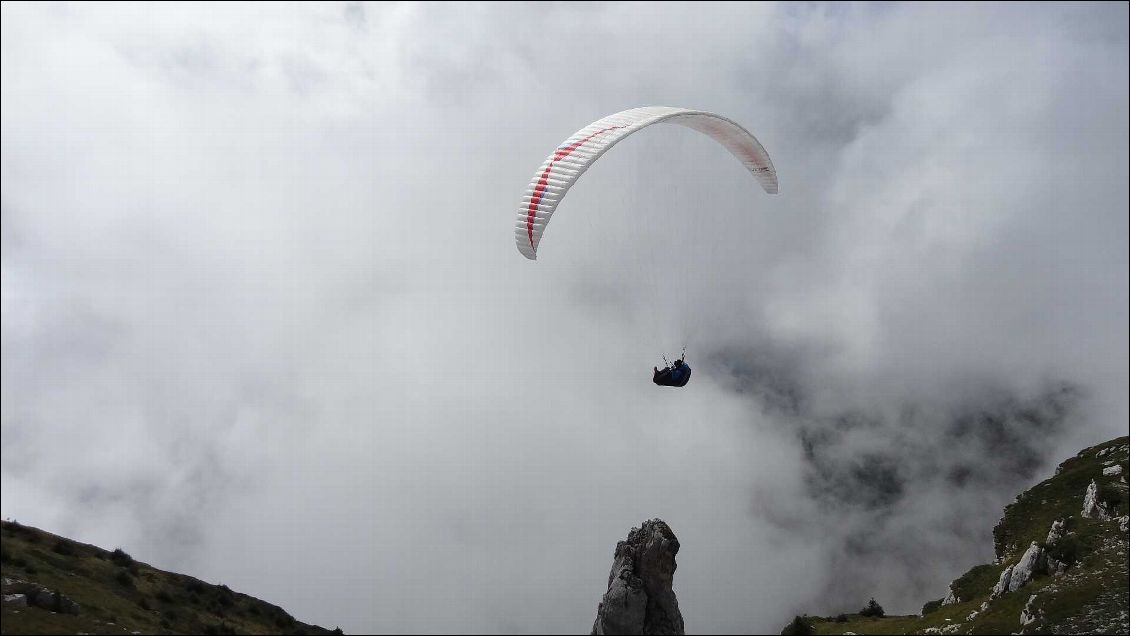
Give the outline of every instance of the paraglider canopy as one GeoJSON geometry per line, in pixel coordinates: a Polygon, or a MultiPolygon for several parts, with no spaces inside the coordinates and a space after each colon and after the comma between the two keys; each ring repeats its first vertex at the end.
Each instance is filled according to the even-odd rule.
{"type": "Polygon", "coordinates": [[[520,205],[515,230],[517,249],[528,258],[534,261],[546,226],[560,201],[580,176],[598,159],[616,143],[637,131],[657,123],[678,124],[704,133],[717,141],[742,162],[767,193],[776,194],[778,189],[776,172],[766,151],[754,136],[738,124],[720,115],[703,111],[660,106],[630,109],[608,116],[580,129],[562,143],[535,172],[520,205]]]}

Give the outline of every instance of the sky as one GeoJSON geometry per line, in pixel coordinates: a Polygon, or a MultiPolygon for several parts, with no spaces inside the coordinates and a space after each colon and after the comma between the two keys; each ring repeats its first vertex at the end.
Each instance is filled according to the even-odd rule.
{"type": "Polygon", "coordinates": [[[823,4],[4,4],[0,10],[0,182],[2,186],[2,418],[0,514],[279,604],[300,620],[356,633],[574,633],[590,629],[617,541],[647,518],[664,518],[682,542],[674,585],[689,633],[777,632],[793,615],[856,611],[873,596],[891,613],[914,613],[972,565],[993,559],[991,530],[1006,504],[1081,448],[1128,432],[1128,14],[1127,3],[823,4]],[[515,250],[513,226],[525,186],[546,156],[574,131],[610,113],[651,104],[717,111],[753,131],[775,162],[781,193],[767,196],[737,161],[709,138],[677,126],[655,126],[623,141],[580,179],[556,212],[533,263],[515,250]],[[684,390],[651,385],[651,367],[685,347],[695,376],[684,390]]]}

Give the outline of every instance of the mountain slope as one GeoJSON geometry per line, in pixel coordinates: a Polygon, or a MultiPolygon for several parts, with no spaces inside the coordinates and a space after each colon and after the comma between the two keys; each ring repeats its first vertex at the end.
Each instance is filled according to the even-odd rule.
{"type": "Polygon", "coordinates": [[[3,593],[1,634],[85,633],[92,634],[321,634],[342,633],[299,622],[279,607],[234,591],[223,585],[211,585],[189,576],[163,571],[136,561],[120,549],[112,552],[6,520],[0,528],[0,571],[3,593]]]}
{"type": "MultiPolygon", "coordinates": [[[[1128,437],[1121,437],[1087,449],[1059,465],[1055,475],[1018,496],[993,531],[997,560],[992,563],[975,566],[952,583],[947,597],[927,603],[919,616],[866,617],[855,614],[833,618],[803,617],[815,634],[948,634],[1127,633],[1130,608],[1130,584],[1128,578],[1127,512],[1130,507],[1127,484],[1128,437]]],[[[796,633],[795,623],[785,630],[796,633]]]]}

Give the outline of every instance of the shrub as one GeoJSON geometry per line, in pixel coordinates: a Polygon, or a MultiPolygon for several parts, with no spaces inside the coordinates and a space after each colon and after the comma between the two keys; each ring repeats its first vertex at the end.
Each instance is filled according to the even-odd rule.
{"type": "Polygon", "coordinates": [[[842,613],[837,615],[834,619],[836,623],[844,623],[848,621],[848,618],[846,614],[842,613]]]}
{"type": "Polygon", "coordinates": [[[880,618],[885,615],[883,608],[876,602],[874,598],[871,598],[866,607],[859,612],[860,615],[865,617],[880,618]]]}
{"type": "Polygon", "coordinates": [[[1080,543],[1078,539],[1075,535],[1066,535],[1058,540],[1054,545],[1048,548],[1048,556],[1069,566],[1074,565],[1078,559],[1080,548],[1080,543]]]}
{"type": "Polygon", "coordinates": [[[120,548],[116,548],[111,555],[111,561],[117,565],[125,567],[133,564],[133,560],[131,556],[120,548]]]}
{"type": "Polygon", "coordinates": [[[156,594],[156,598],[160,601],[165,603],[169,603],[173,602],[172,596],[164,588],[156,594]]]}
{"type": "Polygon", "coordinates": [[[938,610],[941,606],[944,599],[937,599],[939,600],[930,601],[924,604],[921,611],[921,615],[925,616],[933,612],[938,610]]]}
{"type": "Polygon", "coordinates": [[[199,581],[195,579],[191,579],[187,585],[186,588],[189,592],[197,594],[203,593],[204,589],[203,584],[199,581]]]}
{"type": "Polygon", "coordinates": [[[1106,511],[1113,516],[1119,516],[1118,510],[1121,505],[1121,492],[1116,488],[1109,484],[1104,484],[1098,487],[1097,499],[1106,511]]]}
{"type": "Polygon", "coordinates": [[[218,586],[217,593],[217,600],[222,607],[228,608],[235,604],[235,595],[230,588],[223,584],[218,586]]]}
{"type": "Polygon", "coordinates": [[[146,598],[142,597],[137,603],[140,608],[147,611],[152,609],[151,608],[150,604],[146,598]]]}
{"type": "Polygon", "coordinates": [[[782,636],[809,636],[814,634],[814,628],[808,623],[806,619],[799,616],[795,616],[792,622],[781,631],[782,636]]]}

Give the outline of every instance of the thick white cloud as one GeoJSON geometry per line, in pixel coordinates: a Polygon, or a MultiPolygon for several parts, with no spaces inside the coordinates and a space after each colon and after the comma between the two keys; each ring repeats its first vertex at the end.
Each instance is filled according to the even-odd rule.
{"type": "Polygon", "coordinates": [[[301,619],[354,632],[569,632],[588,629],[616,540],[646,517],[666,518],[683,542],[675,585],[690,631],[776,630],[794,613],[876,596],[891,610],[910,611],[988,551],[990,525],[1018,488],[1076,447],[1124,432],[1127,418],[1127,10],[1125,5],[288,5],[4,5],[2,25],[3,387],[3,514],[277,602],[301,619]],[[689,130],[650,130],[623,143],[583,178],[556,215],[536,264],[517,255],[511,229],[521,189],[544,156],[569,133],[604,114],[648,103],[715,109],[748,126],[768,148],[780,172],[781,195],[767,198],[727,153],[689,130]],[[647,382],[650,366],[686,342],[697,375],[684,392],[661,392],[647,382]]]}

